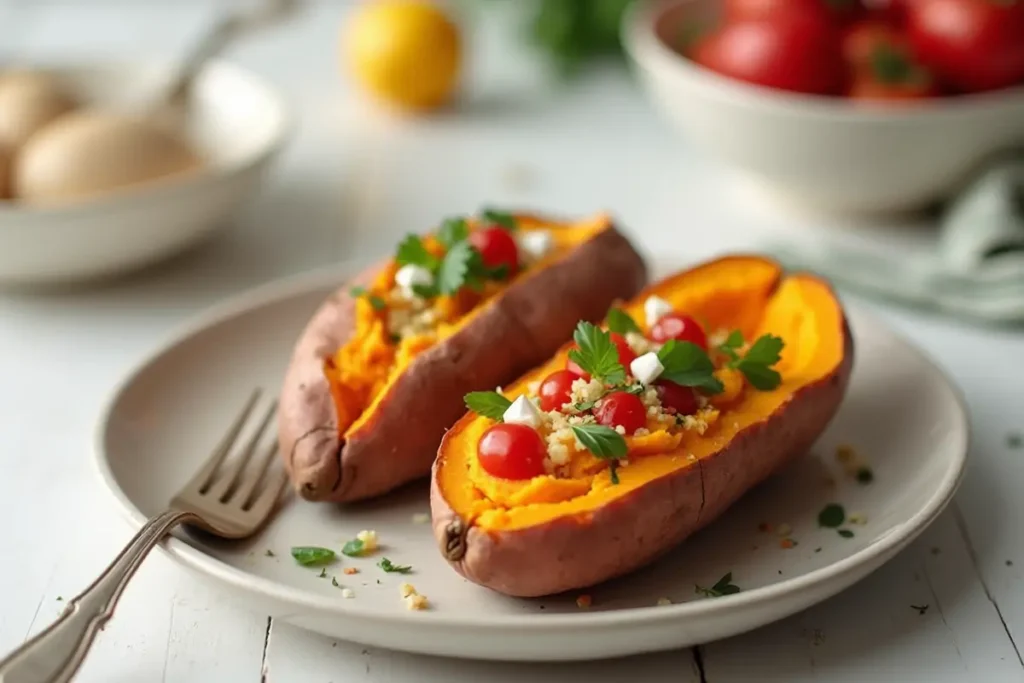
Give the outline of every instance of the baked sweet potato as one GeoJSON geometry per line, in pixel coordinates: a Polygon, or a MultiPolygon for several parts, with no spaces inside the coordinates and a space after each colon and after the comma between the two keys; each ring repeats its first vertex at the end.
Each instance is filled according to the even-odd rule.
{"type": "Polygon", "coordinates": [[[828,425],[844,396],[855,353],[842,306],[826,283],[804,273],[785,276],[774,262],[758,257],[732,256],[712,261],[654,284],[621,309],[609,311],[605,325],[625,338],[627,348],[609,331],[581,322],[573,338],[550,360],[498,393],[467,395],[470,410],[446,433],[433,468],[431,497],[433,529],[443,555],[459,573],[474,582],[511,596],[536,597],[589,586],[644,566],[715,519],[747,491],[806,450],[828,425]],[[566,370],[582,377],[566,379],[566,370]]]}
{"type": "Polygon", "coordinates": [[[633,296],[646,284],[647,274],[643,260],[605,214],[572,224],[535,216],[485,212],[484,217],[446,220],[437,232],[426,237],[406,236],[395,256],[365,271],[333,294],[318,310],[298,339],[280,394],[279,427],[280,452],[298,495],[313,501],[348,502],[380,495],[406,482],[428,475],[441,437],[464,411],[463,395],[468,391],[495,387],[509,381],[550,356],[571,332],[578,319],[599,320],[613,300],[633,296]]]}

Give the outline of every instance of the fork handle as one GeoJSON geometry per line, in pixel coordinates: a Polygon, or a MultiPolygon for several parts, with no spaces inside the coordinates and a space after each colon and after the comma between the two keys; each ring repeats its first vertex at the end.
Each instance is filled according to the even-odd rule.
{"type": "Polygon", "coordinates": [[[0,683],[68,683],[78,670],[98,632],[112,616],[117,602],[126,585],[150,550],[158,544],[169,531],[182,522],[199,520],[193,513],[168,511],[149,520],[139,531],[101,575],[83,592],[71,600],[59,618],[0,662],[0,683]]]}

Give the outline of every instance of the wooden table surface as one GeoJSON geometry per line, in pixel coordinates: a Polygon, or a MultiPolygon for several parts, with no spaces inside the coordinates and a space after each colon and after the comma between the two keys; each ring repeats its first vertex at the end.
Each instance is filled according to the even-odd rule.
{"type": "MultiPolygon", "coordinates": [[[[96,289],[57,294],[0,293],[0,558],[0,651],[7,652],[43,626],[105,566],[131,534],[92,473],[90,451],[100,404],[119,377],[185,319],[233,292],[343,258],[371,258],[385,251],[403,231],[424,229],[436,218],[494,202],[573,214],[609,208],[648,253],[693,260],[734,248],[752,248],[781,223],[765,210],[751,210],[721,175],[674,137],[655,115],[626,71],[610,67],[565,88],[546,84],[531,57],[518,52],[506,23],[484,21],[475,36],[467,99],[459,109],[430,119],[402,120],[373,114],[338,70],[338,32],[349,3],[315,2],[290,24],[231,49],[230,58],[264,75],[288,95],[299,127],[262,195],[241,212],[231,229],[215,242],[147,273],[96,289]]],[[[696,648],[633,659],[580,665],[502,665],[411,656],[328,640],[247,610],[156,553],[143,565],[80,673],[81,682],[290,683],[437,681],[560,681],[582,674],[593,681],[787,682],[922,681],[941,683],[1024,681],[1019,646],[1024,636],[1024,453],[1007,439],[1024,428],[1024,333],[972,327],[930,315],[868,303],[945,368],[967,397],[973,430],[969,472],[952,506],[919,540],[867,580],[804,613],[742,636],[696,648]],[[930,605],[923,615],[910,605],[930,605]]],[[[212,16],[216,4],[191,0],[17,2],[0,3],[0,50],[21,60],[171,56],[212,16]]]]}

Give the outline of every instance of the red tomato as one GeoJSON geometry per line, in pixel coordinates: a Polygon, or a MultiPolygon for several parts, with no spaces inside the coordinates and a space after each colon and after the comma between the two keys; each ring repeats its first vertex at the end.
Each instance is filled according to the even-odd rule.
{"type": "Polygon", "coordinates": [[[695,344],[703,349],[707,350],[707,341],[705,332],[699,323],[691,317],[677,313],[670,313],[659,319],[650,330],[651,339],[656,342],[663,343],[671,339],[690,342],[695,344]]]}
{"type": "Polygon", "coordinates": [[[729,23],[696,43],[693,54],[697,63],[724,76],[775,89],[819,95],[837,95],[843,88],[845,76],[838,31],[827,23],[809,16],[791,13],[786,13],[767,19],[752,19],[729,23]]]}
{"type": "MultiPolygon", "coordinates": [[[[629,346],[624,337],[617,333],[610,333],[610,338],[617,348],[619,360],[628,373],[629,366],[636,357],[636,355],[629,346]]],[[[567,358],[566,369],[582,378],[589,380],[591,376],[583,370],[580,366],[570,359],[567,358]]],[[[578,348],[575,344],[572,348],[578,348]]]]}
{"type": "Polygon", "coordinates": [[[663,406],[667,412],[682,415],[691,415],[697,412],[699,406],[696,392],[693,388],[682,386],[673,382],[665,381],[658,381],[654,385],[663,406]]]}
{"type": "Polygon", "coordinates": [[[853,99],[865,101],[904,102],[930,98],[938,94],[932,74],[915,61],[912,51],[903,35],[897,29],[878,22],[862,22],[851,29],[844,38],[844,55],[853,70],[853,79],[848,95],[853,99]]]}
{"type": "Polygon", "coordinates": [[[870,16],[894,26],[903,26],[905,20],[905,16],[907,0],[865,0],[870,16]]]}
{"type": "Polygon", "coordinates": [[[478,456],[482,467],[491,475],[502,478],[516,480],[528,479],[545,473],[543,462],[547,454],[546,445],[538,432],[526,425],[501,423],[489,428],[481,437],[478,443],[478,456]]]}
{"type": "Polygon", "coordinates": [[[622,426],[628,434],[632,434],[638,429],[646,427],[646,408],[638,396],[624,391],[618,391],[610,393],[600,400],[593,410],[593,414],[599,424],[612,428],[622,426]]]}
{"type": "Polygon", "coordinates": [[[873,56],[879,47],[898,46],[902,49],[907,45],[906,39],[900,31],[892,26],[879,20],[857,22],[844,33],[842,49],[844,58],[847,64],[855,69],[870,68],[873,56]]]}
{"type": "Polygon", "coordinates": [[[491,227],[472,232],[468,238],[469,243],[479,251],[485,265],[494,268],[504,265],[506,267],[508,276],[514,275],[518,268],[518,250],[515,240],[507,230],[497,227],[491,227]]]}
{"type": "Polygon", "coordinates": [[[979,92],[1007,87],[1024,82],[1024,0],[915,0],[906,3],[907,29],[912,44],[919,58],[939,76],[962,91],[979,92]]]}
{"type": "Polygon", "coordinates": [[[861,16],[865,10],[861,0],[725,0],[725,16],[728,22],[774,17],[789,12],[817,17],[841,23],[853,20],[861,16]]]}
{"type": "Polygon", "coordinates": [[[541,384],[538,391],[541,409],[545,411],[559,410],[564,404],[570,401],[572,383],[581,376],[570,370],[557,370],[546,377],[541,384]]]}

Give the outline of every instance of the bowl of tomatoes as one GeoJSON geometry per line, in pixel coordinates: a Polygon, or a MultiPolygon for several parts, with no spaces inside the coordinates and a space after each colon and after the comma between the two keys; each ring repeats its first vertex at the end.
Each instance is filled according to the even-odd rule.
{"type": "Polygon", "coordinates": [[[657,107],[693,146],[777,197],[811,208],[838,213],[894,213],[922,209],[952,196],[991,157],[1024,144],[1024,0],[637,0],[623,22],[623,42],[643,86],[657,107]]]}

